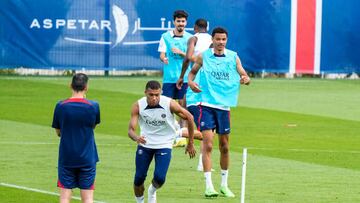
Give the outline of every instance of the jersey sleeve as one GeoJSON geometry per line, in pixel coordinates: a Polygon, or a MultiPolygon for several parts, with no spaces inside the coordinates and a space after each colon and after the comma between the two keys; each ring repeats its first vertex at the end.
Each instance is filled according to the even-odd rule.
{"type": "Polygon", "coordinates": [[[99,124],[100,122],[100,107],[98,103],[96,103],[96,111],[97,109],[96,114],[96,118],[95,125],[99,124]]]}
{"type": "Polygon", "coordinates": [[[59,115],[60,101],[55,107],[53,117],[52,127],[56,129],[60,129],[60,124],[59,115]]]}
{"type": "Polygon", "coordinates": [[[162,36],[159,43],[158,52],[164,52],[165,53],[167,49],[165,41],[163,37],[164,36],[162,36]]]}

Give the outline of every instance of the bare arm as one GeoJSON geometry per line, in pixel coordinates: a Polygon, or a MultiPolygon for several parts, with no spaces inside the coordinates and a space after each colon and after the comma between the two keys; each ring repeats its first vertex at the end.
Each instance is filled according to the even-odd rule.
{"type": "Polygon", "coordinates": [[[180,90],[183,84],[183,79],[186,71],[189,65],[190,61],[194,60],[193,59],[193,57],[195,46],[197,39],[197,38],[193,36],[193,37],[190,38],[187,43],[187,48],[186,55],[183,61],[181,73],[179,78],[176,84],[177,88],[180,90]]]}
{"type": "Polygon", "coordinates": [[[160,59],[163,63],[168,64],[168,59],[165,52],[160,52],[160,59]]]}
{"type": "Polygon", "coordinates": [[[131,138],[131,139],[139,144],[145,144],[146,142],[145,138],[142,136],[138,136],[136,133],[136,129],[138,121],[139,115],[139,107],[137,102],[134,104],[133,104],[131,112],[131,117],[129,122],[128,133],[129,138],[131,138]]]}
{"type": "Polygon", "coordinates": [[[240,81],[241,84],[249,85],[250,83],[250,78],[242,66],[241,62],[239,57],[236,57],[236,65],[237,71],[239,74],[241,78],[240,81]]]}
{"type": "Polygon", "coordinates": [[[201,90],[198,84],[197,84],[193,81],[195,78],[197,73],[200,69],[202,66],[203,61],[201,53],[197,58],[188,76],[188,84],[191,89],[195,92],[201,92],[201,90]]]}
{"type": "Polygon", "coordinates": [[[186,55],[187,54],[183,52],[179,49],[175,47],[174,47],[170,50],[175,54],[177,54],[181,56],[181,57],[185,57],[186,55]]]}
{"type": "Polygon", "coordinates": [[[187,120],[188,128],[188,132],[189,142],[186,148],[185,154],[186,153],[188,153],[190,157],[191,158],[195,157],[196,152],[194,146],[194,123],[193,116],[185,109],[180,106],[176,101],[172,100],[171,99],[170,108],[171,112],[174,113],[180,117],[185,120],[187,120]]]}

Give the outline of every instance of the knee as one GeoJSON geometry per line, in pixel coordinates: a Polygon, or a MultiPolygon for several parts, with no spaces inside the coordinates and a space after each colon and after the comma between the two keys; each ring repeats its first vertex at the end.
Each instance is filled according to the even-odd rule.
{"type": "Polygon", "coordinates": [[[229,151],[229,147],[227,143],[225,144],[220,144],[219,149],[222,154],[227,154],[229,151]]]}
{"type": "Polygon", "coordinates": [[[134,184],[135,186],[139,186],[143,185],[144,182],[146,178],[146,176],[140,176],[136,175],[134,179],[134,184]]]}
{"type": "Polygon", "coordinates": [[[159,188],[165,183],[166,177],[161,175],[155,175],[153,181],[152,180],[153,185],[157,188],[159,188]]]}
{"type": "Polygon", "coordinates": [[[213,145],[211,142],[206,142],[208,143],[203,143],[203,148],[205,149],[202,149],[206,152],[210,152],[209,153],[212,151],[213,145]]]}

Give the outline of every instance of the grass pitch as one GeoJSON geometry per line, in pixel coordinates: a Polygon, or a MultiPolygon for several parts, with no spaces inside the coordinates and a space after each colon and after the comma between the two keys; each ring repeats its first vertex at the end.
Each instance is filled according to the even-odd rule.
{"type": "MultiPolygon", "coordinates": [[[[184,148],[174,148],[173,156],[165,185],[157,193],[159,202],[239,202],[240,197],[242,149],[248,147],[248,160],[246,194],[246,201],[255,202],[360,202],[360,81],[304,79],[287,80],[283,79],[254,79],[250,87],[242,87],[238,107],[231,110],[232,131],[230,140],[231,150],[231,162],[229,180],[229,185],[237,197],[233,199],[221,197],[209,200],[204,198],[203,193],[205,188],[203,174],[196,171],[197,159],[191,161],[184,153],[184,148]]],[[[0,77],[0,183],[11,184],[56,193],[58,140],[51,126],[53,110],[57,101],[69,97],[71,93],[68,87],[71,78],[65,77],[0,77]]],[[[127,137],[127,129],[131,105],[138,99],[143,96],[144,86],[147,80],[155,78],[137,78],[131,77],[112,78],[90,77],[88,98],[99,101],[101,110],[101,123],[96,129],[96,138],[100,160],[97,171],[95,199],[104,202],[134,202],[132,186],[135,165],[134,160],[136,144],[127,137]]],[[[13,188],[0,185],[0,202],[58,202],[57,196],[13,188]]],[[[219,154],[215,143],[213,159],[214,168],[213,181],[216,188],[220,186],[219,154]]],[[[152,177],[152,167],[148,174],[146,187],[152,177]]],[[[74,195],[79,196],[78,189],[74,195]]]]}

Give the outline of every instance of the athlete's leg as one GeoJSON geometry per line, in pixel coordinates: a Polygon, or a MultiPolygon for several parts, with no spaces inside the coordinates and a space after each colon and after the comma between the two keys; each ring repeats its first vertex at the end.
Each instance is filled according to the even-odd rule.
{"type": "Polygon", "coordinates": [[[164,148],[166,149],[160,149],[156,150],[155,155],[155,163],[154,176],[151,184],[148,189],[148,203],[156,203],[156,190],[160,188],[165,182],[166,176],[169,166],[171,158],[171,149],[170,149],[164,148]]]}
{"type": "Polygon", "coordinates": [[[71,189],[61,188],[60,189],[60,203],[70,203],[72,194],[72,190],[71,189]]]}
{"type": "Polygon", "coordinates": [[[153,153],[154,153],[152,149],[145,148],[140,146],[138,146],[136,153],[136,161],[135,159],[136,169],[134,181],[134,193],[136,197],[142,197],[145,189],[144,188],[144,182],[146,178],[148,169],[153,157],[153,153]]]}
{"type": "Polygon", "coordinates": [[[94,190],[90,189],[82,189],[81,191],[80,189],[81,198],[82,202],[85,203],[93,203],[93,198],[94,190]]]}
{"type": "MultiPolygon", "coordinates": [[[[201,140],[202,140],[202,133],[199,131],[195,129],[194,132],[194,139],[201,140]]],[[[181,132],[181,137],[188,138],[189,138],[188,131],[188,129],[184,127],[185,128],[181,128],[182,134],[181,132]]]]}
{"type": "Polygon", "coordinates": [[[211,157],[213,145],[213,140],[214,134],[212,130],[204,130],[203,132],[202,130],[203,138],[203,142],[202,157],[204,172],[210,172],[211,170],[212,165],[211,161],[211,157]]]}
{"type": "Polygon", "coordinates": [[[155,162],[154,177],[152,181],[152,185],[153,184],[155,188],[160,188],[165,182],[167,172],[170,164],[172,150],[171,152],[171,149],[164,148],[166,149],[158,149],[155,154],[155,162]]]}
{"type": "Polygon", "coordinates": [[[227,170],[229,165],[229,144],[228,139],[229,141],[229,135],[227,134],[221,134],[223,135],[219,135],[219,142],[220,160],[220,165],[222,170],[227,170]]]}

